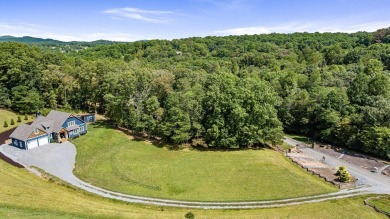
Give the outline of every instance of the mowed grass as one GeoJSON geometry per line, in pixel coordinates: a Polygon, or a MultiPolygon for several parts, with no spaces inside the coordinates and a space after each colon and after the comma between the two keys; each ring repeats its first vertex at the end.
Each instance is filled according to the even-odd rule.
{"type": "Polygon", "coordinates": [[[16,168],[0,160],[0,218],[114,218],[183,218],[186,213],[190,211],[195,214],[196,218],[275,218],[387,218],[387,217],[374,211],[373,209],[363,204],[363,200],[369,197],[368,196],[329,201],[318,203],[300,205],[287,207],[264,209],[242,210],[210,210],[167,208],[155,206],[129,204],[102,198],[79,191],[58,185],[45,179],[37,177],[23,169],[16,168]]]}
{"type": "Polygon", "coordinates": [[[371,204],[375,206],[379,209],[386,212],[390,213],[390,196],[382,196],[384,197],[372,199],[368,201],[371,204]]]}
{"type": "Polygon", "coordinates": [[[303,142],[307,144],[311,144],[314,142],[311,139],[305,136],[294,134],[286,134],[286,136],[295,140],[303,142]]]}
{"type": "Polygon", "coordinates": [[[33,117],[32,119],[31,116],[28,116],[28,120],[24,120],[24,115],[19,115],[21,118],[21,123],[19,123],[17,122],[18,114],[15,113],[11,111],[3,109],[0,109],[0,133],[11,129],[18,126],[19,124],[33,121],[33,117]],[[8,126],[7,128],[3,127],[6,120],[8,124],[8,126]],[[11,119],[14,119],[15,124],[13,125],[11,125],[11,119]]]}
{"type": "Polygon", "coordinates": [[[76,159],[75,174],[82,179],[95,185],[111,190],[134,195],[183,200],[212,201],[271,200],[314,195],[338,191],[335,187],[316,177],[309,174],[291,162],[279,153],[269,149],[233,151],[207,151],[185,150],[172,151],[164,147],[158,147],[143,141],[130,140],[128,136],[117,130],[94,124],[88,127],[88,134],[74,141],[78,151],[76,159]]]}

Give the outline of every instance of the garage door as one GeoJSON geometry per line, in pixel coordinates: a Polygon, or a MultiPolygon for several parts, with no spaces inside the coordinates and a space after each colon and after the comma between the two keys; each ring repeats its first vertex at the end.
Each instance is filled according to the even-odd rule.
{"type": "Polygon", "coordinates": [[[38,146],[38,140],[35,139],[27,142],[27,148],[30,149],[34,148],[38,146]]]}
{"type": "Polygon", "coordinates": [[[50,143],[48,142],[48,138],[47,137],[43,137],[38,139],[39,145],[40,146],[50,143]]]}

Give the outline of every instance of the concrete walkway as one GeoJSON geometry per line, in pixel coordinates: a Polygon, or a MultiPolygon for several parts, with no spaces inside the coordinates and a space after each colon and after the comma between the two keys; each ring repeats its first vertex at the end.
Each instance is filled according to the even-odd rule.
{"type": "MultiPolygon", "coordinates": [[[[376,190],[371,189],[376,187],[367,187],[358,189],[346,190],[342,190],[338,192],[321,195],[286,199],[281,200],[263,201],[224,202],[207,202],[185,201],[153,198],[129,195],[111,191],[94,186],[77,178],[73,173],[75,163],[76,149],[74,145],[69,142],[61,144],[51,144],[43,146],[30,150],[21,150],[8,145],[4,145],[0,146],[0,152],[15,161],[21,164],[34,173],[38,173],[32,166],[38,167],[50,174],[57,177],[74,186],[94,194],[104,197],[123,201],[133,203],[150,204],[163,206],[208,209],[238,209],[261,208],[266,208],[286,206],[318,202],[355,196],[368,193],[378,193],[384,191],[380,189],[376,190]]],[[[387,182],[380,184],[388,188],[387,182]]]]}

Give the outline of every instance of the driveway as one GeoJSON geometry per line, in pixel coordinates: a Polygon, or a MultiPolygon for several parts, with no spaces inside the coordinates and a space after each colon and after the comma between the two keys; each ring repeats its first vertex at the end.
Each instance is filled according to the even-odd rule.
{"type": "Polygon", "coordinates": [[[163,199],[129,195],[111,191],[94,186],[77,178],[73,173],[74,165],[75,167],[76,148],[72,143],[68,142],[60,144],[50,144],[42,146],[29,150],[23,150],[7,145],[0,146],[0,152],[14,161],[21,164],[30,171],[37,173],[32,167],[38,167],[43,170],[78,188],[97,195],[108,198],[133,203],[150,204],[164,206],[190,208],[213,209],[237,209],[266,208],[288,206],[301,204],[318,202],[355,196],[373,192],[365,188],[354,190],[342,190],[338,192],[312,196],[266,201],[253,201],[231,202],[208,202],[186,201],[163,199]]]}

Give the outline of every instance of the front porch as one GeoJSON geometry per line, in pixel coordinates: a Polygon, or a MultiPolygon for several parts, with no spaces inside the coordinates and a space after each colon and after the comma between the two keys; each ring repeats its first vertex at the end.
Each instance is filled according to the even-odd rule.
{"type": "Polygon", "coordinates": [[[59,142],[57,143],[62,143],[67,141],[69,137],[67,130],[63,129],[60,132],[55,135],[55,137],[54,141],[59,142]]]}

